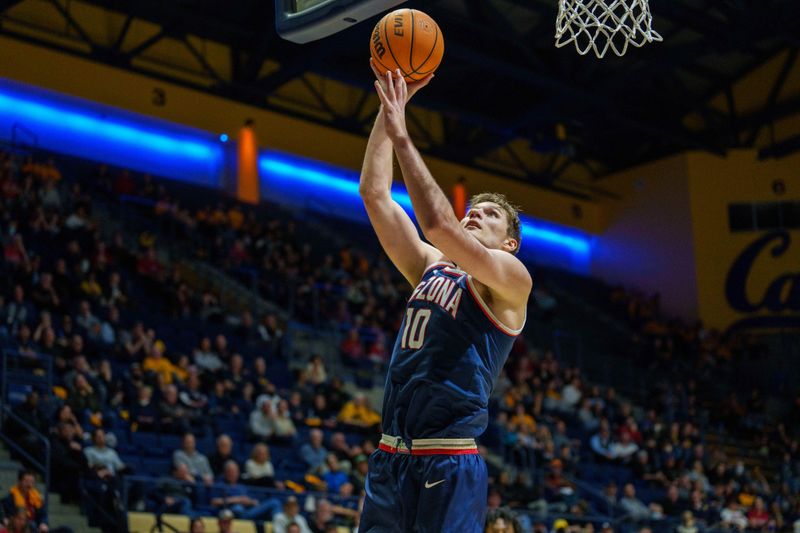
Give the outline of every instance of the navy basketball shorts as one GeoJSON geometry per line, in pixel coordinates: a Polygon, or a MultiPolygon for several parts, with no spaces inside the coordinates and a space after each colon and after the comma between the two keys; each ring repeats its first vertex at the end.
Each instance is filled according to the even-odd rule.
{"type": "Polygon", "coordinates": [[[486,466],[477,449],[474,439],[414,439],[410,451],[401,439],[384,435],[378,448],[369,459],[369,470],[366,482],[366,496],[358,533],[483,533],[486,512],[488,479],[486,466]]]}

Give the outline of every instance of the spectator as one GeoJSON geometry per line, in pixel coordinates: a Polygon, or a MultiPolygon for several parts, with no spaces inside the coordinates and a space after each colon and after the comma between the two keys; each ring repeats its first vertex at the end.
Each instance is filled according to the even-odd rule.
{"type": "Polygon", "coordinates": [[[342,485],[348,482],[348,477],[346,473],[340,470],[338,460],[335,454],[329,453],[326,457],[325,463],[327,472],[324,474],[322,478],[326,485],[329,493],[338,493],[342,485]]]}
{"type": "Polygon", "coordinates": [[[162,392],[162,400],[159,405],[159,412],[160,422],[162,429],[167,432],[184,434],[190,431],[192,417],[192,413],[183,406],[179,401],[178,391],[176,385],[167,385],[162,392]]]}
{"type": "Polygon", "coordinates": [[[533,417],[525,411],[525,405],[519,402],[514,408],[514,414],[511,418],[510,422],[515,431],[519,431],[524,426],[526,431],[529,433],[535,433],[536,429],[536,423],[533,417]]]}
{"type": "Polygon", "coordinates": [[[32,471],[23,470],[18,473],[17,483],[10,488],[10,498],[13,503],[13,507],[19,509],[21,508],[25,510],[27,519],[34,527],[38,527],[42,531],[47,531],[46,520],[46,510],[42,496],[35,486],[35,477],[32,471]]]}
{"type": "Polygon", "coordinates": [[[323,432],[318,429],[311,429],[309,437],[309,442],[303,445],[300,449],[300,455],[302,459],[306,464],[310,472],[318,472],[325,462],[328,452],[323,446],[323,432]]]}
{"type": "Polygon", "coordinates": [[[243,477],[248,484],[261,486],[271,488],[282,488],[282,483],[276,483],[274,467],[270,460],[270,454],[269,447],[265,444],[259,443],[254,446],[250,457],[245,464],[245,474],[243,477]]]}
{"type": "Polygon", "coordinates": [[[290,495],[284,503],[282,512],[276,514],[273,518],[273,529],[274,533],[289,533],[288,525],[294,523],[299,527],[301,533],[312,533],[306,520],[299,512],[299,505],[296,497],[290,495]]]}
{"type": "Polygon", "coordinates": [[[573,380],[568,383],[561,391],[561,402],[560,406],[563,411],[572,413],[576,410],[582,398],[582,387],[580,378],[576,376],[573,380]]]}
{"type": "Polygon", "coordinates": [[[160,341],[156,341],[151,348],[149,353],[143,362],[142,367],[145,372],[151,372],[158,376],[161,383],[168,384],[172,384],[174,379],[180,372],[178,368],[167,358],[164,355],[165,344],[160,341]]]}
{"type": "Polygon", "coordinates": [[[368,471],[368,461],[367,456],[363,454],[358,454],[353,460],[354,469],[351,473],[350,481],[354,486],[355,491],[358,495],[365,488],[368,471]]]}
{"type": "Polygon", "coordinates": [[[595,434],[590,440],[590,446],[596,457],[597,458],[606,461],[610,461],[614,459],[611,437],[607,424],[601,423],[601,427],[599,433],[595,434]]]}
{"type": "Polygon", "coordinates": [[[52,488],[61,494],[62,502],[78,502],[80,491],[79,477],[89,468],[80,440],[76,434],[75,426],[67,422],[58,422],[57,431],[51,440],[51,478],[52,488]]]}
{"type": "Polygon", "coordinates": [[[194,349],[194,360],[197,367],[208,372],[215,373],[223,369],[224,365],[219,356],[212,350],[211,339],[208,337],[203,337],[198,348],[194,349]]]}
{"type": "Polygon", "coordinates": [[[220,533],[233,533],[233,521],[236,515],[229,509],[224,509],[219,512],[218,517],[218,528],[220,533]]]}
{"type": "Polygon", "coordinates": [[[212,489],[211,505],[215,507],[229,508],[237,518],[253,520],[264,520],[275,516],[280,507],[280,503],[277,499],[271,498],[261,502],[250,496],[247,487],[239,483],[239,477],[240,473],[238,465],[231,460],[224,464],[222,480],[219,482],[225,487],[212,489]]]}
{"type": "MultiPolygon", "coordinates": [[[[15,285],[13,296],[6,306],[5,314],[6,322],[6,326],[12,335],[16,335],[18,328],[28,322],[33,320],[35,312],[32,305],[25,298],[25,289],[22,288],[22,285],[15,285]]],[[[6,248],[6,254],[8,254],[8,248],[6,248]]]]}
{"type": "Polygon", "coordinates": [[[345,403],[340,412],[338,418],[342,423],[364,429],[376,427],[380,424],[380,415],[370,408],[366,396],[362,393],[358,393],[352,400],[345,403]]]}
{"type": "Polygon", "coordinates": [[[316,508],[309,521],[308,520],[309,529],[314,533],[325,533],[327,526],[334,523],[335,516],[332,504],[327,499],[321,499],[316,502],[316,508]]]}
{"type": "Polygon", "coordinates": [[[8,524],[4,525],[0,522],[0,533],[36,533],[37,531],[35,527],[28,518],[28,514],[25,508],[19,507],[12,510],[8,518],[8,524]]]}
{"type": "Polygon", "coordinates": [[[322,357],[317,354],[310,359],[306,369],[309,380],[313,385],[320,385],[327,382],[327,374],[322,357]]]}
{"type": "Polygon", "coordinates": [[[684,511],[681,516],[681,522],[675,531],[678,533],[698,533],[699,530],[696,524],[695,519],[691,511],[684,511]]]}
{"type": "Polygon", "coordinates": [[[158,259],[155,248],[151,247],[137,260],[137,272],[141,275],[154,281],[159,282],[163,281],[164,275],[164,267],[158,259]]]}
{"type": "Polygon", "coordinates": [[[766,527],[770,521],[770,516],[768,511],[766,508],[763,498],[757,497],[753,506],[747,513],[748,527],[752,529],[760,530],[766,527]]]}
{"type": "Polygon", "coordinates": [[[361,454],[363,450],[358,446],[351,446],[348,444],[344,433],[339,431],[332,434],[329,445],[330,451],[335,454],[337,458],[340,462],[345,461],[349,462],[353,460],[353,458],[361,454]]]}
{"type": "Polygon", "coordinates": [[[627,464],[638,451],[638,447],[636,443],[632,441],[631,435],[628,431],[621,434],[620,440],[611,444],[609,451],[610,456],[619,461],[625,464],[627,464]]]}
{"type": "Polygon", "coordinates": [[[748,519],[740,508],[738,502],[734,499],[730,499],[727,505],[722,510],[720,513],[720,518],[724,527],[731,528],[735,528],[740,531],[744,531],[748,525],[748,519]]]}
{"type": "Polygon", "coordinates": [[[686,509],[687,503],[684,499],[680,497],[680,492],[678,487],[676,484],[672,484],[668,487],[666,496],[660,503],[664,515],[669,516],[678,516],[686,509]]]}
{"type": "Polygon", "coordinates": [[[297,431],[291,416],[288,400],[281,399],[278,403],[277,413],[273,416],[272,421],[274,432],[274,440],[277,442],[290,445],[297,433],[297,431]]]}
{"type": "Polygon", "coordinates": [[[273,405],[271,401],[261,401],[259,407],[251,412],[249,418],[249,428],[253,437],[265,441],[269,441],[275,433],[275,420],[276,416],[273,412],[273,405]]]}
{"type": "Polygon", "coordinates": [[[130,412],[130,418],[132,425],[132,429],[139,431],[153,431],[156,427],[159,413],[157,408],[152,401],[152,386],[144,385],[137,389],[137,398],[131,407],[130,412]]]}
{"type": "Polygon", "coordinates": [[[233,442],[231,438],[226,434],[220,434],[216,440],[216,449],[209,457],[209,463],[215,478],[220,477],[223,472],[224,464],[228,461],[232,460],[236,462],[232,454],[233,442]]]}
{"type": "Polygon", "coordinates": [[[179,398],[181,402],[186,408],[195,418],[200,416],[208,404],[208,396],[202,392],[201,387],[200,379],[197,372],[190,372],[187,380],[185,389],[179,393],[179,398]]]}
{"type": "Polygon", "coordinates": [[[39,310],[44,311],[55,312],[61,308],[61,300],[53,284],[53,277],[51,273],[47,272],[43,272],[38,283],[31,292],[31,300],[39,310]]]}
{"type": "Polygon", "coordinates": [[[194,486],[196,481],[194,476],[190,473],[187,463],[179,463],[174,465],[172,476],[163,478],[159,482],[156,490],[153,496],[156,501],[158,513],[174,513],[188,515],[192,514],[192,508],[197,495],[194,486]]]}
{"type": "Polygon", "coordinates": [[[106,288],[103,292],[103,296],[102,301],[103,305],[110,308],[123,307],[127,304],[129,299],[122,286],[122,280],[119,272],[112,272],[109,277],[108,283],[106,288]]]}
{"type": "Polygon", "coordinates": [[[523,533],[524,531],[516,515],[509,508],[500,508],[490,511],[487,515],[484,533],[523,533]]]}
{"type": "MultiPolygon", "coordinates": [[[[204,523],[202,518],[195,517],[190,520],[189,529],[189,533],[205,533],[205,528],[204,523]]],[[[221,532],[226,531],[220,523],[219,516],[218,518],[218,528],[221,532]]],[[[233,519],[233,515],[229,510],[220,511],[220,515],[221,514],[226,511],[230,514],[230,521],[232,522],[233,519]]],[[[231,526],[227,526],[227,533],[231,532],[230,531],[230,527],[232,527],[232,523],[231,524],[231,526]]]]}
{"type": "Polygon", "coordinates": [[[93,445],[84,449],[84,454],[87,460],[88,467],[93,470],[98,477],[105,479],[109,479],[116,478],[117,475],[125,471],[127,467],[114,449],[107,446],[105,432],[101,427],[94,430],[92,438],[93,445]]]}
{"type": "Polygon", "coordinates": [[[635,521],[641,521],[649,519],[651,515],[650,509],[640,500],[636,496],[636,491],[634,485],[629,483],[624,486],[623,495],[619,502],[620,506],[628,516],[635,521]]]}
{"type": "Polygon", "coordinates": [[[202,480],[208,485],[212,484],[214,479],[213,472],[209,463],[208,458],[197,450],[195,436],[188,432],[183,435],[181,449],[177,450],[173,453],[173,465],[177,466],[182,463],[187,465],[192,476],[202,480]]]}

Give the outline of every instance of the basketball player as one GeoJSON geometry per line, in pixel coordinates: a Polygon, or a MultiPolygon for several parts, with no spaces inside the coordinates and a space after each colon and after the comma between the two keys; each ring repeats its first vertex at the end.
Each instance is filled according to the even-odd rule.
{"type": "Polygon", "coordinates": [[[487,496],[487,471],[474,439],[483,433],[488,423],[487,405],[495,381],[524,322],[533,279],[516,255],[520,245],[520,223],[516,209],[500,194],[483,193],[473,198],[470,210],[460,222],[411,141],[404,121],[407,99],[430,82],[430,77],[408,86],[399,73],[377,73],[376,89],[382,104],[367,146],[359,189],[375,231],[387,255],[414,288],[391,357],[386,383],[382,417],[383,436],[378,450],[371,456],[360,532],[480,533],[483,529],[487,496]],[[393,150],[397,156],[415,213],[428,244],[422,240],[410,218],[390,196],[393,150]]]}

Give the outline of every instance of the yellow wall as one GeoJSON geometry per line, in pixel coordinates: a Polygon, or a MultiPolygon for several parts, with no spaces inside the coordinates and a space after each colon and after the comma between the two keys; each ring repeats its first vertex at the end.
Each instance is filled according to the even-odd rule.
{"type": "MultiPolygon", "coordinates": [[[[53,90],[213,132],[233,134],[238,131],[247,118],[255,119],[258,139],[264,146],[354,169],[360,168],[366,142],[365,138],[250,106],[75,57],[0,36],[0,75],[53,90]],[[157,87],[162,90],[165,98],[163,106],[154,105],[154,91],[157,87]]],[[[530,215],[596,234],[602,231],[604,218],[601,207],[594,202],[584,201],[434,158],[426,158],[430,169],[447,192],[459,177],[465,177],[471,191],[495,190],[506,193],[530,215]],[[584,215],[578,220],[573,216],[573,207],[578,204],[584,215]]]]}
{"type": "MultiPolygon", "coordinates": [[[[716,327],[725,328],[740,320],[756,317],[797,315],[800,309],[777,311],[762,309],[750,312],[740,312],[732,308],[726,297],[725,286],[730,269],[737,257],[752,243],[770,232],[730,232],[728,226],[728,204],[739,202],[800,201],[800,154],[777,161],[758,161],[754,151],[737,151],[724,158],[717,157],[704,153],[693,153],[688,156],[691,198],[691,213],[694,229],[694,253],[696,257],[699,314],[707,323],[716,327]],[[778,178],[786,183],[786,193],[778,197],[772,190],[772,184],[778,178]]],[[[800,230],[788,232],[791,242],[786,252],[775,258],[769,252],[779,241],[775,241],[759,255],[748,278],[745,290],[749,301],[757,304],[763,301],[767,288],[782,275],[793,274],[795,278],[795,299],[800,305],[800,230]]],[[[785,302],[793,281],[787,279],[781,296],[785,302]]]]}

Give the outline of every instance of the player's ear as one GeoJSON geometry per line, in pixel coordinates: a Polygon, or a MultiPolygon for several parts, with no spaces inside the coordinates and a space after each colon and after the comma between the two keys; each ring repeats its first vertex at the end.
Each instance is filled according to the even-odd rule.
{"type": "Polygon", "coordinates": [[[512,252],[516,251],[519,245],[518,241],[515,239],[508,237],[510,238],[506,238],[503,242],[504,247],[508,252],[512,252]]]}

